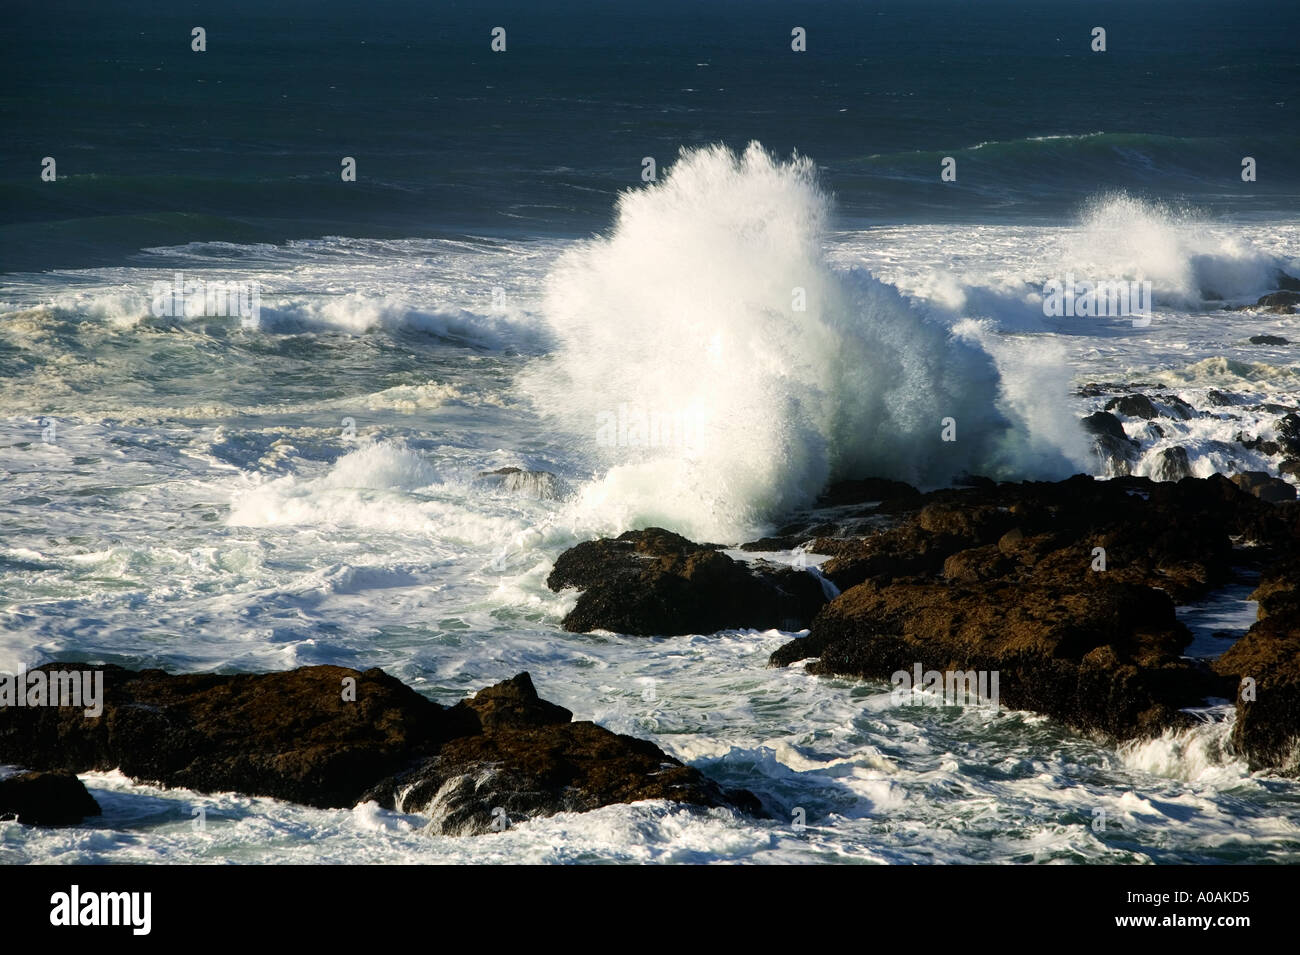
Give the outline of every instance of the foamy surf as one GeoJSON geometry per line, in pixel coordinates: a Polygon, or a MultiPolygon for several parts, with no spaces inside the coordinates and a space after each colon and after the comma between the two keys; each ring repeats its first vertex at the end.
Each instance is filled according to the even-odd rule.
{"type": "Polygon", "coordinates": [[[631,193],[612,231],[586,244],[549,239],[501,246],[336,239],[282,246],[189,246],[157,251],[130,268],[21,277],[0,295],[11,307],[0,327],[0,461],[17,521],[0,557],[0,664],[12,670],[89,651],[128,666],[269,670],[310,663],[380,666],[443,703],[526,669],[546,697],[617,731],[645,737],[728,785],[754,789],[775,818],[764,823],[646,803],[531,823],[496,841],[430,840],[417,821],[367,808],[338,813],[91,778],[91,789],[108,811],[88,842],[5,829],[6,860],[489,861],[510,857],[550,861],[1157,861],[1294,855],[1294,796],[1286,784],[1247,773],[1219,743],[1223,724],[1124,750],[1081,739],[1036,716],[939,709],[908,714],[879,704],[882,688],[765,668],[767,658],[790,634],[742,632],[664,639],[564,634],[558,626],[575,599],[545,587],[556,554],[590,536],[655,523],[723,543],[739,543],[840,475],[877,474],[941,483],[962,470],[1018,476],[1098,469],[1071,424],[1105,401],[1076,393],[1086,381],[1146,381],[1207,411],[1151,437],[1140,418],[1122,422],[1144,447],[1138,474],[1170,443],[1186,446],[1193,473],[1277,464],[1233,440],[1238,431],[1274,438],[1272,403],[1297,400],[1286,345],[1244,350],[1256,331],[1288,334],[1287,319],[1184,303],[1196,268],[1162,264],[1237,246],[1289,267],[1300,233],[1293,224],[1190,223],[1147,208],[1154,252],[1124,275],[1160,278],[1153,324],[1042,320],[1041,283],[1105,252],[1105,224],[920,226],[831,233],[831,208],[808,163],[778,161],[758,150],[689,152],[656,186],[631,193]],[[168,277],[177,265],[218,275],[252,273],[277,288],[265,326],[141,318],[122,293],[168,277]],[[657,409],[659,444],[631,443],[657,409]],[[190,826],[193,805],[210,810],[206,835],[190,826]],[[1098,809],[1129,827],[1097,831],[1098,809]],[[420,327],[420,315],[453,317],[452,325],[420,327]],[[941,442],[946,416],[956,418],[956,442],[941,442]],[[789,827],[796,808],[809,820],[801,834],[789,827]]]}
{"type": "Polygon", "coordinates": [[[583,495],[592,512],[617,512],[601,524],[660,522],[690,536],[734,540],[812,499],[830,480],[875,474],[927,485],[946,483],[966,471],[997,476],[1060,477],[1080,467],[1082,446],[1047,426],[1065,414],[1054,362],[1024,361],[1010,347],[993,348],[984,328],[907,298],[863,269],[836,269],[825,255],[830,200],[817,183],[814,165],[802,157],[781,163],[755,143],[739,156],[719,146],[684,152],[659,183],[622,194],[611,233],[568,252],[549,275],[543,308],[557,345],[553,354],[526,370],[523,387],[568,436],[568,443],[605,472],[583,495]],[[692,422],[690,434],[674,428],[668,441],[599,433],[600,423],[628,410],[649,420],[692,422]]]}

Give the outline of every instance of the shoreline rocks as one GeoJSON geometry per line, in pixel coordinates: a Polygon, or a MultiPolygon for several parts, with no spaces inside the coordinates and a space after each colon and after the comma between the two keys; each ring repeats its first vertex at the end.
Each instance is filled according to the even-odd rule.
{"type": "MultiPolygon", "coordinates": [[[[415,770],[448,778],[496,776],[488,791],[518,819],[633,799],[664,798],[685,803],[760,812],[758,801],[746,791],[726,792],[646,741],[616,734],[590,723],[572,723],[569,711],[538,698],[527,672],[480,692],[474,699],[443,708],[379,669],[360,671],[334,666],[316,666],[265,674],[168,674],[161,670],[129,671],[116,666],[80,667],[104,673],[103,714],[89,718],[81,708],[48,706],[0,707],[0,761],[42,771],[70,773],[117,768],[134,780],[209,792],[230,791],[282,799],[322,808],[349,808],[400,775],[415,770]],[[510,798],[511,785],[550,797],[510,798]]],[[[485,831],[477,814],[465,810],[447,831],[485,831]]],[[[67,669],[67,664],[49,664],[39,670],[67,669]]]]}
{"type": "Polygon", "coordinates": [[[101,809],[77,776],[67,772],[25,772],[0,780],[0,820],[13,817],[19,824],[38,826],[63,826],[80,824],[87,817],[101,815],[101,809]]]}
{"type": "Polygon", "coordinates": [[[932,503],[896,527],[849,545],[821,569],[845,590],[818,613],[807,637],[791,641],[772,654],[769,664],[782,667],[809,658],[809,673],[883,680],[920,662],[927,670],[1000,672],[1000,699],[1008,705],[1052,716],[1075,728],[1117,740],[1148,736],[1192,721],[1182,710],[1216,698],[1238,699],[1234,743],[1255,768],[1300,769],[1300,617],[1296,589],[1300,537],[1295,506],[1270,504],[1221,476],[1166,483],[1130,478],[1102,482],[1079,476],[1057,484],[1002,485],[982,492],[945,492],[946,505],[932,503]],[[1260,601],[1260,623],[1211,665],[1182,656],[1191,636],[1174,615],[1174,605],[1205,595],[1230,580],[1233,567],[1253,561],[1274,562],[1253,596],[1260,601]],[[1251,677],[1259,695],[1242,692],[1244,678],[1251,677]]]}
{"type": "Polygon", "coordinates": [[[1232,739],[1237,749],[1245,755],[1252,770],[1275,768],[1292,775],[1300,775],[1300,556],[1292,555],[1271,566],[1249,598],[1258,601],[1258,619],[1248,632],[1212,664],[1217,672],[1236,679],[1237,716],[1232,739]]]}
{"type": "MultiPolygon", "coordinates": [[[[1078,474],[1062,482],[1001,483],[973,479],[961,487],[897,495],[874,513],[887,522],[864,535],[807,537],[798,545],[827,559],[819,572],[841,592],[816,610],[808,636],[792,640],[771,654],[770,665],[785,666],[810,658],[809,674],[887,680],[898,670],[998,671],[1002,703],[1054,717],[1070,727],[1116,740],[1149,736],[1194,722],[1185,709],[1239,696],[1247,668],[1271,702],[1239,698],[1235,743],[1255,767],[1286,767],[1300,722],[1300,616],[1295,611],[1294,566],[1278,562],[1300,553],[1300,507],[1256,495],[1252,482],[1218,476],[1162,481],[1131,477],[1100,480],[1078,474]],[[1214,664],[1184,656],[1192,636],[1175,615],[1175,605],[1203,598],[1232,581],[1240,566],[1266,567],[1261,589],[1261,623],[1214,664]]],[[[558,558],[553,583],[602,579],[596,564],[621,583],[599,590],[600,619],[614,632],[645,633],[687,614],[670,604],[676,591],[645,573],[658,560],[712,559],[719,545],[695,544],[659,528],[577,546],[558,558]]],[[[708,611],[693,608],[690,633],[744,627],[756,578],[732,568],[710,576],[708,611]]],[[[836,508],[865,504],[868,493],[828,496],[836,508]]],[[[1168,462],[1171,472],[1184,463],[1175,451],[1168,462]]],[[[690,601],[702,601],[705,590],[687,592],[690,601]]]]}
{"type": "Polygon", "coordinates": [[[590,810],[615,803],[660,799],[706,807],[728,807],[757,816],[765,815],[757,799],[745,791],[727,791],[659,750],[652,742],[614,733],[587,721],[571,722],[570,711],[539,700],[526,672],[456,705],[468,718],[477,719],[483,731],[452,740],[418,766],[383,781],[362,797],[388,808],[430,816],[429,830],[439,835],[470,835],[491,831],[532,817],[590,810]]]}
{"type": "Polygon", "coordinates": [[[562,621],[566,632],[589,632],[597,629],[638,636],[711,634],[728,628],[803,629],[826,599],[820,582],[810,574],[788,567],[779,567],[759,561],[748,563],[726,556],[719,545],[697,544],[671,532],[654,527],[578,544],[559,556],[546,583],[555,592],[574,587],[582,591],[574,608],[562,621]]]}

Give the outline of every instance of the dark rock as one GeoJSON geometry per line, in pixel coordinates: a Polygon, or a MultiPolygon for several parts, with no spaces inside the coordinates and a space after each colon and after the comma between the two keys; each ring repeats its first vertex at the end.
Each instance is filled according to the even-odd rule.
{"type": "Polygon", "coordinates": [[[1250,336],[1249,342],[1253,344],[1264,345],[1286,345],[1290,343],[1286,338],[1279,336],[1265,334],[1250,336]]]}
{"type": "Polygon", "coordinates": [[[1001,704],[1051,715],[1080,730],[1104,733],[1118,739],[1154,734],[1190,720],[1178,711],[1224,690],[1225,681],[1181,655],[1191,636],[1175,617],[1172,600],[1156,590],[1108,581],[1102,574],[1089,586],[1066,586],[992,582],[866,582],[840,595],[819,613],[808,637],[783,647],[771,660],[778,666],[800,657],[817,656],[807,671],[816,674],[885,679],[898,670],[911,671],[918,661],[925,670],[999,672],[1001,704]]]}
{"type": "Polygon", "coordinates": [[[572,719],[572,712],[538,697],[529,673],[522,672],[513,678],[481,690],[472,698],[461,702],[452,711],[453,717],[458,709],[468,711],[474,715],[478,728],[483,732],[503,727],[530,728],[568,724],[572,719]]]}
{"type": "Polygon", "coordinates": [[[1158,417],[1159,412],[1146,395],[1136,394],[1128,395],[1111,399],[1105,406],[1105,411],[1115,411],[1128,417],[1151,419],[1158,417]]]}
{"type": "Polygon", "coordinates": [[[0,818],[16,817],[18,822],[26,825],[49,826],[76,825],[88,816],[99,816],[102,810],[77,776],[67,772],[27,772],[0,780],[0,818]]]}
{"type": "MultiPolygon", "coordinates": [[[[587,722],[572,723],[570,711],[539,698],[527,672],[481,691],[473,698],[444,709],[376,668],[362,672],[328,665],[279,673],[171,676],[159,670],[129,671],[110,665],[105,672],[105,702],[102,716],[92,719],[71,708],[0,707],[0,760],[39,768],[83,771],[118,767],[134,779],[206,792],[229,791],[288,799],[313,806],[345,808],[369,798],[417,812],[415,793],[439,798],[434,831],[482,832],[484,803],[489,828],[492,808],[503,806],[513,819],[640,799],[660,798],[702,806],[722,806],[762,813],[756,798],[746,791],[725,791],[646,741],[619,735],[587,722]],[[356,679],[355,702],[342,700],[343,679],[356,679]]],[[[0,781],[0,811],[11,805],[8,794],[30,783],[0,781]]],[[[88,814],[94,803],[61,802],[88,814]]]]}
{"type": "Polygon", "coordinates": [[[827,487],[818,500],[819,506],[830,507],[913,499],[920,497],[921,492],[911,485],[898,481],[880,478],[866,478],[837,482],[827,487]]]}
{"type": "Polygon", "coordinates": [[[1293,554],[1280,559],[1261,574],[1261,579],[1249,599],[1258,602],[1257,620],[1284,615],[1300,615],[1300,556],[1293,554]]]}
{"type": "Polygon", "coordinates": [[[1081,583],[1089,578],[1090,550],[1097,545],[1107,549],[1110,577],[1166,590],[1182,601],[1228,581],[1232,562],[1232,537],[1254,535],[1269,539],[1290,533],[1278,525],[1254,526],[1270,510],[1222,477],[1160,484],[1135,477],[1098,482],[1083,475],[1065,482],[1000,485],[995,491],[953,491],[932,495],[926,507],[901,523],[858,540],[814,540],[812,550],[832,557],[819,568],[841,591],[870,579],[886,580],[957,572],[947,559],[960,552],[993,544],[1017,561],[1015,572],[1020,577],[1051,574],[1055,582],[1081,583]],[[1187,513],[1198,513],[1199,521],[1187,521],[1187,513]]]}
{"type": "Polygon", "coordinates": [[[1290,475],[1294,477],[1300,477],[1300,458],[1294,457],[1290,457],[1281,462],[1278,469],[1280,475],[1290,475]]]}
{"type": "Polygon", "coordinates": [[[1294,306],[1300,305],[1300,291],[1279,291],[1263,296],[1256,302],[1256,306],[1266,308],[1273,312],[1287,314],[1291,312],[1294,306]]]}
{"type": "MultiPolygon", "coordinates": [[[[818,613],[807,637],[786,643],[770,657],[774,666],[817,657],[808,672],[883,679],[920,661],[926,670],[997,670],[1002,674],[1002,702],[1055,716],[1074,726],[1121,738],[1151,734],[1187,722],[1180,709],[1232,693],[1233,678],[1182,655],[1190,636],[1173,614],[1173,604],[1200,597],[1232,579],[1233,565],[1246,558],[1233,548],[1235,539],[1258,555],[1300,551],[1300,507],[1266,504],[1222,476],[1157,483],[1138,477],[1098,481],[1082,475],[1057,483],[1002,484],[995,489],[935,492],[912,518],[858,542],[813,542],[818,551],[836,554],[821,569],[845,590],[818,613]],[[1098,566],[1096,547],[1105,549],[1104,569],[1098,566]]],[[[1300,568],[1284,569],[1260,584],[1261,607],[1287,607],[1283,581],[1300,580],[1300,568]]]]}
{"type": "Polygon", "coordinates": [[[568,712],[538,699],[526,674],[485,690],[457,706],[493,714],[480,733],[452,740],[424,762],[377,784],[362,799],[377,801],[384,808],[430,816],[429,831],[443,835],[469,835],[483,833],[538,816],[586,811],[612,804],[658,799],[707,807],[726,807],[756,815],[764,814],[756,798],[745,790],[725,790],[647,741],[611,732],[590,722],[569,722],[568,712]]]}
{"type": "MultiPolygon", "coordinates": [[[[66,707],[0,708],[0,761],[37,769],[80,772],[118,768],[134,779],[210,792],[229,791],[280,798],[319,807],[350,807],[369,783],[395,771],[422,748],[460,732],[446,720],[442,708],[377,668],[363,672],[339,667],[318,666],[277,673],[224,675],[208,674],[170,675],[160,670],[130,671],[114,666],[81,668],[104,671],[104,712],[99,718],[86,718],[81,710],[66,707]],[[344,678],[356,679],[356,702],[342,700],[344,678]]],[[[66,669],[61,665],[47,665],[44,670],[66,669]]]]}
{"type": "Polygon", "coordinates": [[[1274,769],[1293,775],[1300,774],[1300,616],[1292,602],[1289,613],[1271,613],[1256,624],[1212,664],[1216,672],[1233,678],[1236,685],[1236,719],[1233,726],[1233,744],[1245,755],[1251,770],[1274,769]]]}
{"type": "Polygon", "coordinates": [[[1140,443],[1128,438],[1119,419],[1107,411],[1098,411],[1082,419],[1083,429],[1093,436],[1095,449],[1099,457],[1116,474],[1127,474],[1137,457],[1140,447],[1140,443]]]}
{"type": "Polygon", "coordinates": [[[1285,452],[1292,456],[1300,456],[1300,415],[1289,413],[1284,416],[1277,424],[1275,428],[1278,443],[1285,452]]]}
{"type": "Polygon", "coordinates": [[[1083,397],[1101,397],[1108,394],[1113,395],[1119,392],[1127,392],[1136,389],[1153,387],[1150,383],[1140,382],[1091,382],[1085,384],[1078,389],[1077,394],[1083,397]]]}
{"type": "Polygon", "coordinates": [[[1233,439],[1249,450],[1254,450],[1266,455],[1271,456],[1280,453],[1281,449],[1280,445],[1274,441],[1263,440],[1257,437],[1247,437],[1244,432],[1238,432],[1233,439]]]}
{"type": "Polygon", "coordinates": [[[1122,424],[1116,416],[1102,410],[1089,415],[1082,419],[1082,424],[1086,431],[1097,436],[1114,438],[1118,440],[1128,440],[1122,424]]]}
{"type": "Polygon", "coordinates": [[[1163,394],[1158,396],[1161,401],[1169,407],[1174,417],[1183,420],[1188,420],[1197,416],[1198,412],[1193,406],[1176,395],[1168,394],[1163,394]]]}
{"type": "Polygon", "coordinates": [[[481,472],[478,476],[480,481],[492,484],[505,491],[545,500],[555,500],[568,496],[571,490],[566,482],[551,472],[526,470],[515,467],[504,467],[493,471],[481,472]]]}
{"type": "Polygon", "coordinates": [[[1245,491],[1268,503],[1296,500],[1296,490],[1294,486],[1283,480],[1274,477],[1263,471],[1249,471],[1233,475],[1231,480],[1245,491]]]}
{"type": "Polygon", "coordinates": [[[1209,404],[1216,406],[1230,406],[1236,404],[1236,399],[1216,389],[1211,389],[1207,391],[1206,398],[1209,404]]]}
{"type": "Polygon", "coordinates": [[[740,550],[750,552],[773,552],[791,550],[805,543],[806,539],[797,534],[774,537],[766,537],[739,545],[740,550]]]}
{"type": "Polygon", "coordinates": [[[1191,475],[1191,470],[1187,452],[1181,445],[1162,449],[1158,456],[1152,474],[1153,480],[1164,482],[1175,482],[1191,475]]]}
{"type": "Polygon", "coordinates": [[[812,575],[796,569],[735,561],[713,545],[696,544],[659,527],[625,533],[616,539],[602,539],[579,544],[560,554],[546,584],[555,592],[573,586],[583,591],[562,625],[573,633],[600,629],[631,635],[711,634],[728,628],[802,629],[825,600],[820,582],[812,575]]]}

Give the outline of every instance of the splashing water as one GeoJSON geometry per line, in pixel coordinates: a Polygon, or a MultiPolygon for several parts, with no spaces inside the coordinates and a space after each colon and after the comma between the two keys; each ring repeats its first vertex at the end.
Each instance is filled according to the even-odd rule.
{"type": "Polygon", "coordinates": [[[1017,363],[1009,350],[992,347],[988,328],[912,301],[860,268],[834,269],[824,253],[830,203],[806,157],[781,162],[753,143],[740,156],[721,146],[685,151],[661,182],[621,195],[613,232],[566,253],[548,278],[544,309],[558,348],[521,377],[525,388],[568,434],[571,450],[593,462],[599,477],[583,489],[578,507],[598,526],[623,529],[655,522],[701,538],[734,539],[811,500],[832,479],[879,474],[924,484],[943,484],[964,471],[1000,476],[1056,477],[1071,473],[1076,454],[1033,426],[1043,415],[1027,411],[1052,397],[1052,387],[1004,381],[1004,373],[1046,374],[1041,362],[1017,363]],[[691,428],[645,429],[636,422],[691,421],[691,428]]]}

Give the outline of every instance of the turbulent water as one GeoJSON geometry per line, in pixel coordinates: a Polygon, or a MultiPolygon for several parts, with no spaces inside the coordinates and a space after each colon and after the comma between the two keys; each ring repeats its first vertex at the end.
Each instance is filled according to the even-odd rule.
{"type": "MultiPolygon", "coordinates": [[[[1098,403],[1071,387],[1093,380],[1148,380],[1202,408],[1211,388],[1236,398],[1220,415],[1169,423],[1163,439],[1145,435],[1141,471],[1165,444],[1185,445],[1195,474],[1268,463],[1231,440],[1238,430],[1267,435],[1275,417],[1259,404],[1300,402],[1300,385],[1286,347],[1245,344],[1252,333],[1295,333],[1294,319],[1219,310],[1270,289],[1276,268],[1300,274],[1294,223],[1226,224],[1111,195],[1063,226],[897,227],[835,232],[810,163],[776,160],[756,146],[741,155],[714,148],[685,155],[660,183],[624,196],[613,229],[595,240],[314,240],[278,246],[205,243],[150,250],[129,267],[9,277],[0,322],[0,443],[5,487],[0,667],[11,671],[56,658],[198,670],[267,670],[319,663],[383,668],[444,703],[526,668],[544,696],[617,731],[645,736],[722,781],[756,791],[776,818],[761,822],[650,803],[540,820],[491,838],[439,839],[421,833],[419,819],[379,811],[323,812],[266,800],[139,787],[114,773],[87,777],[106,815],[83,829],[39,831],[4,823],[3,860],[505,860],[1189,861],[1299,858],[1300,786],[1251,773],[1224,747],[1229,724],[1221,710],[1194,732],[1117,750],[1021,712],[890,707],[887,688],[764,668],[767,655],[790,635],[774,631],[660,639],[564,634],[557,625],[574,598],[543,586],[554,556],[579,539],[652,523],[732,544],[761,533],[835,477],[878,473],[936,485],[964,471],[1046,477],[1101,470],[1073,421],[1098,403]],[[1043,318],[1042,282],[1071,268],[1152,281],[1157,308],[1148,328],[1125,319],[1043,318]],[[176,274],[260,283],[258,320],[153,315],[152,285],[176,274]],[[602,440],[601,415],[624,405],[668,412],[693,408],[699,425],[656,444],[602,440]],[[505,466],[553,472],[561,485],[507,487],[480,475],[505,466]],[[937,440],[950,414],[959,440],[937,440]],[[206,807],[206,829],[191,825],[196,806],[206,807]]],[[[1240,588],[1184,614],[1210,654],[1254,619],[1240,588]]]]}
{"type": "MultiPolygon", "coordinates": [[[[798,5],[809,48],[792,52],[790,5],[772,0],[665,0],[650,6],[587,0],[468,3],[231,0],[200,15],[157,0],[117,8],[88,0],[55,0],[8,10],[0,55],[8,70],[0,145],[0,671],[62,660],[185,671],[266,671],[319,663],[382,668],[443,703],[528,669],[541,695],[611,729],[647,738],[725,784],[755,791],[773,818],[764,822],[650,802],[540,820],[482,838],[432,838],[418,819],[363,806],[349,812],[135,785],[116,772],[84,776],[105,814],[77,828],[41,830],[0,822],[0,861],[629,861],[1071,862],[1300,861],[1300,785],[1248,771],[1228,746],[1230,712],[1209,706],[1198,729],[1118,750],[1022,712],[890,706],[888,688],[764,666],[790,634],[773,631],[653,639],[563,633],[559,623],[576,598],[544,586],[555,556],[579,540],[654,524],[731,546],[769,532],[834,479],[884,475],[932,488],[968,472],[1012,479],[1108,473],[1076,422],[1103,404],[1088,382],[1137,382],[1207,413],[1124,425],[1142,449],[1131,470],[1154,475],[1166,447],[1184,447],[1194,475],[1279,467],[1237,437],[1272,439],[1280,415],[1300,408],[1299,346],[1249,343],[1260,333],[1300,340],[1295,317],[1236,310],[1300,272],[1300,137],[1295,119],[1300,8],[1292,2],[835,0],[798,5]],[[1044,315],[1044,284],[1068,278],[1151,282],[1151,322],[1044,315]],[[176,277],[257,290],[257,314],[159,314],[176,277]],[[1096,23],[1109,30],[1106,54],[1088,49],[1096,23]],[[508,52],[490,52],[490,29],[508,30],[508,52]],[[189,48],[195,22],[207,28],[207,51],[189,48]],[[57,161],[57,181],[41,180],[43,156],[57,161]],[[1257,160],[1257,180],[1241,180],[1243,156],[1257,160]],[[342,157],[356,160],[356,182],[341,180],[342,157]],[[505,467],[554,477],[484,476],[505,467]]],[[[1255,619],[1246,578],[1180,615],[1197,637],[1187,652],[1212,657],[1255,619]]]]}

